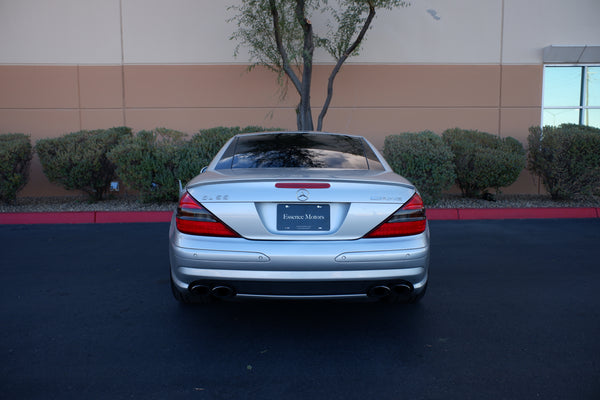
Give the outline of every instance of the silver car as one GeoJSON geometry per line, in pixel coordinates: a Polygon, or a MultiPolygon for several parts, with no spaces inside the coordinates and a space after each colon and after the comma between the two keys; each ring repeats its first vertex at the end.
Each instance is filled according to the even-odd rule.
{"type": "Polygon", "coordinates": [[[172,291],[179,302],[207,302],[216,298],[269,298],[302,299],[372,298],[393,302],[416,302],[424,295],[427,287],[430,244],[428,225],[422,200],[414,186],[404,178],[394,173],[376,149],[363,137],[339,134],[307,132],[269,132],[235,136],[225,144],[208,167],[185,186],[170,227],[170,256],[172,291]]]}

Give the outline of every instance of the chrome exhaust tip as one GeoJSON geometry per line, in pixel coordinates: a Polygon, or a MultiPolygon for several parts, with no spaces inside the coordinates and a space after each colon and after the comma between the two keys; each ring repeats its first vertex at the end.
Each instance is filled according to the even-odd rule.
{"type": "Polygon", "coordinates": [[[389,287],[382,285],[378,285],[380,286],[375,286],[370,288],[367,293],[368,297],[378,298],[382,298],[389,295],[391,291],[389,287]]]}
{"type": "Polygon", "coordinates": [[[216,286],[212,288],[211,293],[214,296],[220,298],[227,298],[235,296],[235,292],[231,287],[225,286],[216,286]]]}
{"type": "Polygon", "coordinates": [[[406,283],[400,283],[398,284],[397,284],[392,287],[392,291],[398,296],[407,298],[411,295],[413,291],[413,287],[410,284],[406,283]]]}
{"type": "Polygon", "coordinates": [[[199,296],[206,296],[210,294],[210,289],[207,285],[201,284],[191,284],[189,288],[189,291],[193,294],[199,296]]]}

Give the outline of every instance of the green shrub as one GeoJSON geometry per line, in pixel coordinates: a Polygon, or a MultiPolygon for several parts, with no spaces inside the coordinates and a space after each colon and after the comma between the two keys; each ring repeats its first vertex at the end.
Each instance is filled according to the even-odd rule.
{"type": "Polygon", "coordinates": [[[542,129],[538,126],[529,128],[528,143],[529,147],[528,162],[528,169],[542,178],[544,186],[553,199],[565,199],[572,198],[577,195],[600,195],[600,129],[572,124],[564,124],[559,127],[546,126],[542,129]]]}
{"type": "Polygon", "coordinates": [[[488,189],[493,189],[498,192],[501,187],[505,187],[514,183],[525,166],[525,151],[521,143],[512,137],[503,138],[483,132],[453,128],[445,131],[442,135],[443,139],[450,147],[454,155],[455,170],[457,177],[456,182],[465,197],[475,197],[480,195],[488,189]]]}
{"type": "Polygon", "coordinates": [[[179,173],[178,177],[184,182],[189,181],[200,172],[202,168],[209,165],[212,160],[225,143],[232,137],[238,134],[267,131],[272,129],[254,126],[241,127],[217,127],[201,130],[192,136],[185,149],[182,158],[184,162],[179,167],[179,173]]]}
{"type": "Polygon", "coordinates": [[[395,172],[409,179],[419,190],[426,204],[435,204],[439,198],[442,191],[450,188],[456,179],[453,162],[453,154],[451,150],[439,136],[429,131],[417,133],[403,133],[399,135],[390,135],[385,138],[383,154],[387,161],[395,172]]]}
{"type": "Polygon", "coordinates": [[[29,173],[29,167],[32,156],[32,147],[29,136],[22,134],[4,134],[0,136],[0,201],[5,202],[14,202],[18,191],[22,189],[28,181],[29,173]]]}
{"type": "Polygon", "coordinates": [[[175,201],[178,193],[177,168],[180,163],[179,157],[186,144],[184,133],[163,128],[158,128],[152,131],[141,131],[123,141],[109,153],[108,157],[117,167],[117,174],[124,184],[133,189],[138,191],[143,202],[150,202],[175,201]]]}
{"type": "Polygon", "coordinates": [[[110,182],[116,179],[115,166],[107,157],[107,153],[125,138],[131,136],[131,129],[126,127],[119,127],[104,130],[82,131],[67,134],[61,137],[38,140],[35,147],[40,159],[45,174],[50,181],[61,185],[68,190],[80,190],[88,194],[93,201],[101,200],[110,188],[110,182]]]}
{"type": "Polygon", "coordinates": [[[142,200],[146,202],[154,202],[177,201],[179,194],[179,180],[185,183],[201,172],[202,167],[207,166],[226,141],[238,133],[258,132],[266,129],[250,126],[245,128],[233,127],[220,127],[202,130],[187,141],[184,133],[163,128],[159,128],[152,131],[143,131],[123,142],[110,153],[109,157],[117,166],[118,175],[127,186],[139,192],[142,200]]]}

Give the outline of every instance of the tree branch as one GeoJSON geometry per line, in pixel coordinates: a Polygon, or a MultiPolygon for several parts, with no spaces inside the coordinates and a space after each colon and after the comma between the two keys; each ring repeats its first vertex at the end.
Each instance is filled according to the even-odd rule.
{"type": "Polygon", "coordinates": [[[276,0],[269,0],[269,4],[273,22],[273,30],[275,37],[277,48],[282,58],[282,67],[287,76],[289,77],[299,94],[301,94],[301,83],[299,79],[294,72],[290,65],[289,58],[283,44],[279,22],[279,15],[275,1],[276,0]]]}
{"type": "Polygon", "coordinates": [[[360,44],[364,38],[374,18],[376,13],[374,5],[372,1],[369,1],[369,13],[362,28],[354,42],[345,50],[343,54],[338,60],[328,79],[327,94],[326,100],[320,113],[318,119],[317,131],[322,131],[323,120],[328,110],[333,94],[333,85],[336,77],[343,64],[347,59],[356,49],[360,44]]]}

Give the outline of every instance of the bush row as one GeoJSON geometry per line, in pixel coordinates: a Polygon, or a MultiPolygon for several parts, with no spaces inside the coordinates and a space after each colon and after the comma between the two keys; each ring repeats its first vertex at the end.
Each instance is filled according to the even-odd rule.
{"type": "Polygon", "coordinates": [[[186,182],[198,174],[202,167],[206,166],[226,141],[236,134],[269,130],[258,126],[241,127],[220,127],[203,130],[189,138],[182,132],[161,128],[150,131],[143,131],[133,134],[130,128],[122,127],[100,130],[75,132],[56,138],[38,140],[35,149],[39,155],[44,172],[50,181],[58,184],[69,190],[80,190],[88,194],[93,202],[106,197],[110,190],[110,183],[119,179],[128,187],[139,192],[141,200],[145,202],[177,201],[179,192],[178,181],[186,182]]]}
{"type": "MultiPolygon", "coordinates": [[[[382,153],[395,171],[411,180],[419,189],[427,204],[434,204],[444,190],[457,183],[464,196],[478,196],[511,185],[527,163],[528,170],[540,176],[546,189],[553,199],[571,198],[578,195],[600,195],[600,129],[577,125],[562,125],[558,127],[533,127],[529,129],[527,159],[522,145],[514,138],[501,138],[487,133],[455,128],[446,131],[440,136],[428,131],[387,136],[382,153]]],[[[206,166],[226,141],[236,134],[269,130],[258,126],[241,127],[220,127],[203,130],[189,138],[182,132],[161,128],[135,134],[127,127],[71,133],[58,138],[38,140],[35,147],[45,173],[49,180],[71,190],[85,191],[94,202],[107,196],[112,181],[120,179],[126,186],[139,192],[141,199],[146,202],[177,201],[178,181],[187,182],[206,166]]],[[[0,201],[11,202],[15,200],[17,192],[26,184],[33,150],[28,136],[21,134],[0,134],[0,201]]]]}
{"type": "Polygon", "coordinates": [[[434,204],[442,192],[455,183],[466,197],[474,197],[487,194],[488,190],[499,190],[514,183],[525,166],[532,173],[538,175],[552,199],[571,199],[578,196],[600,195],[600,129],[584,125],[564,124],[560,126],[531,127],[529,131],[527,156],[521,143],[511,137],[501,138],[487,133],[456,128],[447,130],[440,137],[428,131],[387,136],[384,146],[384,155],[394,170],[412,181],[419,189],[427,204],[434,204]]]}
{"type": "Polygon", "coordinates": [[[5,134],[0,136],[0,201],[8,203],[15,201],[17,192],[24,187],[28,180],[29,166],[32,156],[32,148],[29,136],[22,134],[5,134]]]}
{"type": "Polygon", "coordinates": [[[220,127],[203,130],[193,136],[188,140],[182,132],[160,128],[153,131],[143,131],[124,140],[108,154],[109,159],[117,166],[117,173],[125,185],[139,192],[143,202],[150,202],[177,201],[179,192],[178,179],[184,183],[192,179],[203,167],[208,165],[221,147],[235,134],[265,131],[270,129],[257,126],[248,126],[243,128],[235,127],[220,127]]]}
{"type": "Polygon", "coordinates": [[[384,154],[391,167],[398,173],[406,177],[416,185],[427,204],[434,204],[439,198],[442,192],[456,183],[465,197],[476,197],[486,193],[490,188],[498,192],[501,187],[506,187],[515,182],[525,165],[525,151],[520,142],[513,138],[503,138],[483,132],[455,128],[447,130],[440,137],[429,131],[387,136],[384,145],[384,154]]]}

